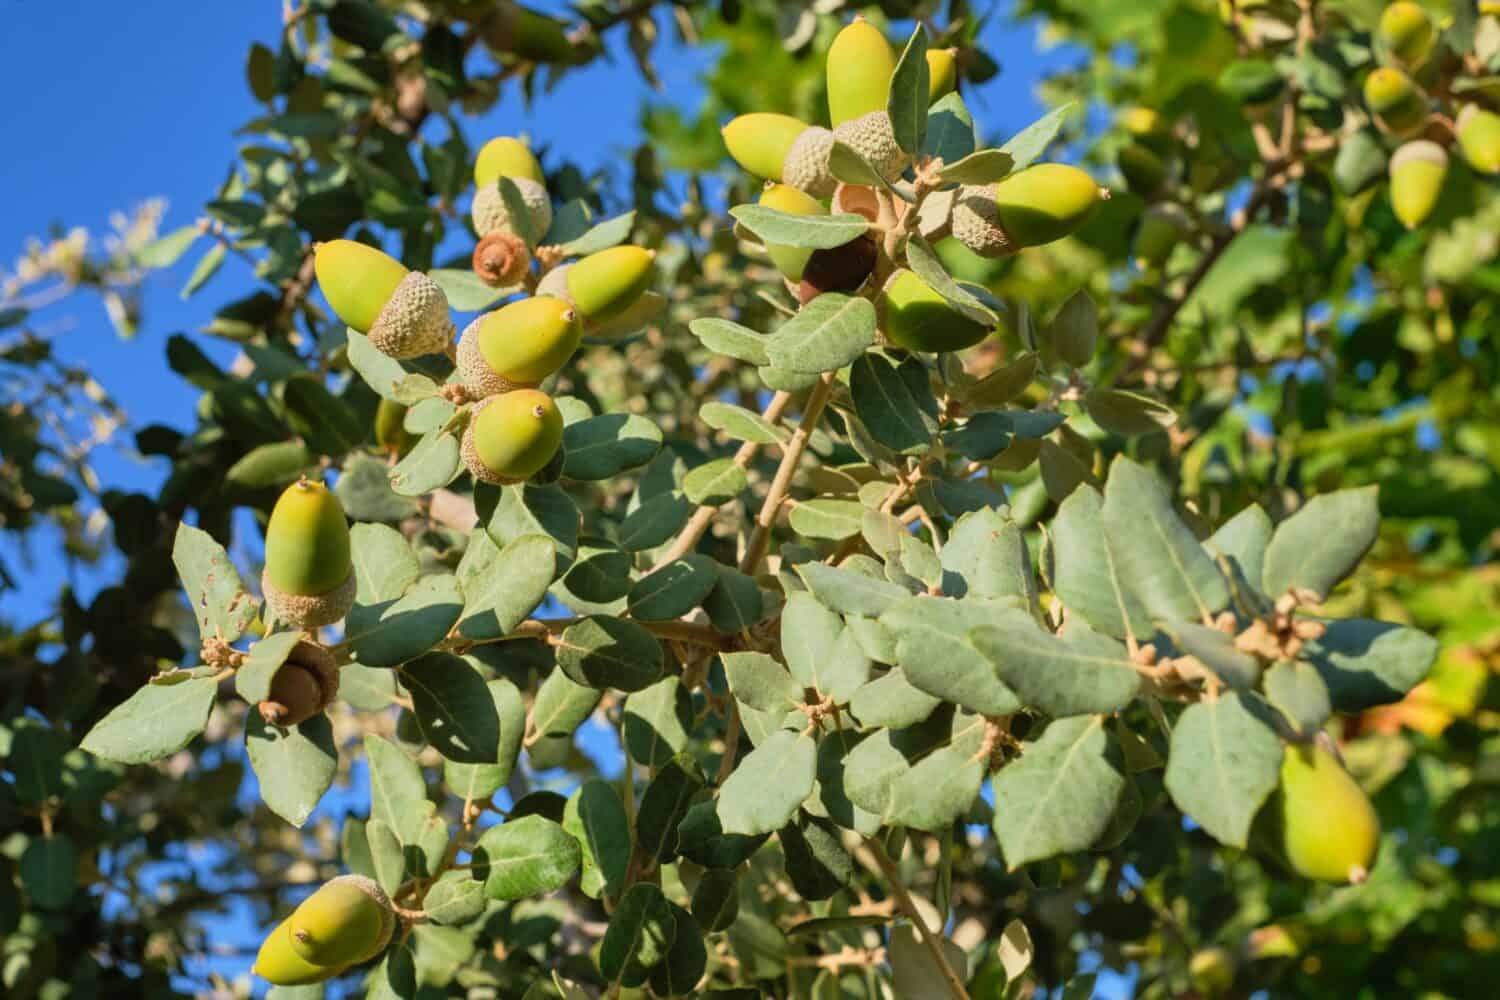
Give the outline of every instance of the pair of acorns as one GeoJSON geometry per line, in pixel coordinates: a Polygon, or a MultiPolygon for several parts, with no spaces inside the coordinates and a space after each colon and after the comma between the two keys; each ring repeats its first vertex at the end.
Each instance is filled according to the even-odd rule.
{"type": "MultiPolygon", "coordinates": [[[[1389,136],[1408,140],[1396,150],[1389,163],[1390,195],[1394,212],[1405,227],[1412,230],[1426,221],[1436,206],[1443,191],[1449,165],[1448,151],[1439,142],[1417,137],[1430,123],[1430,99],[1411,75],[1430,60],[1439,34],[1427,9],[1409,0],[1400,0],[1385,7],[1376,32],[1377,53],[1387,62],[1368,73],[1363,84],[1364,101],[1377,125],[1389,136]]],[[[1472,103],[1459,110],[1453,122],[1453,134],[1464,160],[1478,173],[1489,175],[1500,173],[1500,115],[1472,103]]]]}
{"type": "Polygon", "coordinates": [[[378,956],[391,939],[397,920],[388,895],[375,881],[360,875],[343,875],[326,882],[296,908],[293,913],[274,928],[261,945],[251,972],[278,986],[308,985],[322,982],[378,956]]]}
{"type": "MultiPolygon", "coordinates": [[[[827,215],[829,197],[836,208],[868,214],[859,189],[838,183],[829,170],[829,154],[836,140],[855,150],[889,181],[898,182],[912,158],[897,145],[887,109],[897,56],[885,35],[858,17],[836,35],[827,57],[826,74],[831,130],[782,114],[758,112],[735,117],[722,131],[728,154],[744,169],[767,180],[759,203],[786,214],[827,215]]],[[[961,187],[955,194],[951,218],[953,236],[981,257],[997,258],[1068,236],[1084,223],[1105,195],[1089,175],[1075,167],[1050,163],[1030,167],[993,184],[961,187]]],[[[913,271],[896,269],[881,290],[882,329],[893,344],[916,351],[955,351],[977,344],[991,331],[956,309],[913,271]]],[[[822,292],[857,292],[874,270],[879,250],[867,234],[839,247],[817,251],[771,244],[765,249],[804,305],[822,292]]],[[[929,102],[939,99],[956,85],[956,54],[951,50],[929,51],[929,102]]]]}

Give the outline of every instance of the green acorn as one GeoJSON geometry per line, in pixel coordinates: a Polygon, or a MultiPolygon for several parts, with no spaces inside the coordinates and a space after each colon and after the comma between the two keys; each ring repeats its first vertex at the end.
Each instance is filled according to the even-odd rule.
{"type": "Polygon", "coordinates": [[[1500,173],[1500,115],[1472,104],[1463,108],[1456,119],[1456,133],[1460,149],[1466,161],[1474,171],[1491,175],[1500,173]]]}
{"type": "Polygon", "coordinates": [[[1379,41],[1390,54],[1406,66],[1413,67],[1422,64],[1431,52],[1435,38],[1434,24],[1426,9],[1416,3],[1405,0],[1399,0],[1388,5],[1382,13],[1376,34],[1379,41]]]}
{"type": "Polygon", "coordinates": [[[828,51],[826,73],[830,120],[834,128],[876,111],[885,112],[888,106],[891,82],[896,62],[895,53],[883,33],[861,18],[856,18],[837,34],[828,51]]]}
{"type": "Polygon", "coordinates": [[[959,351],[977,344],[989,334],[989,328],[968,318],[912,271],[903,269],[895,272],[884,286],[881,302],[882,328],[891,343],[914,351],[929,352],[959,351]]]}
{"type": "Polygon", "coordinates": [[[1189,962],[1189,974],[1195,988],[1206,997],[1218,997],[1226,995],[1232,987],[1235,974],[1235,957],[1226,949],[1219,945],[1194,951],[1189,962]]]}
{"type": "Polygon", "coordinates": [[[533,389],[519,389],[504,394],[487,397],[474,408],[462,441],[461,452],[465,464],[476,479],[497,484],[512,484],[524,481],[546,467],[560,446],[564,429],[561,415],[551,398],[544,393],[533,389]]]}
{"type": "Polygon", "coordinates": [[[374,433],[376,444],[389,453],[399,455],[408,450],[412,442],[412,436],[405,430],[404,423],[407,407],[394,401],[382,397],[378,403],[374,423],[374,433]]]}
{"type": "Polygon", "coordinates": [[[343,875],[325,883],[299,905],[287,921],[292,947],[303,960],[315,966],[344,968],[364,962],[378,954],[389,942],[396,920],[388,895],[374,880],[360,875],[343,875]]]}
{"type": "Polygon", "coordinates": [[[609,340],[618,339],[636,333],[659,316],[667,306],[666,297],[654,291],[648,290],[640,295],[630,307],[602,321],[589,324],[586,334],[589,338],[609,340]]]}
{"type": "Polygon", "coordinates": [[[534,247],[552,225],[552,207],[540,165],[527,146],[515,137],[501,137],[490,140],[477,155],[474,174],[476,193],[471,209],[471,219],[477,234],[482,238],[498,231],[523,236],[511,218],[498,182],[505,177],[515,185],[527,209],[530,238],[526,240],[528,247],[534,247]]]}
{"type": "Polygon", "coordinates": [[[566,273],[567,298],[589,324],[599,323],[612,318],[630,308],[653,281],[655,251],[629,245],[621,245],[594,253],[574,263],[566,273]]]}
{"type": "Polygon", "coordinates": [[[1117,156],[1117,164],[1131,191],[1148,198],[1157,192],[1168,179],[1168,167],[1163,158],[1150,148],[1138,142],[1132,142],[1121,148],[1117,156]]]}
{"type": "Polygon", "coordinates": [[[1277,854],[1298,876],[1336,884],[1359,883],[1365,879],[1379,849],[1380,822],[1366,794],[1329,751],[1315,745],[1295,745],[1286,747],[1279,784],[1258,823],[1277,854]]]}
{"type": "MultiPolygon", "coordinates": [[[[828,209],[817,199],[790,185],[767,182],[759,200],[759,204],[785,213],[799,215],[820,215],[827,214],[828,209]]],[[[812,253],[810,249],[782,245],[766,244],[766,251],[787,280],[794,282],[801,280],[804,267],[812,253]]]]}
{"type": "Polygon", "coordinates": [[[755,176],[792,185],[816,197],[829,197],[836,183],[828,170],[828,158],[834,139],[830,130],[810,125],[792,116],[770,113],[753,113],[735,117],[721,131],[728,153],[742,168],[755,176]]]}
{"type": "Polygon", "coordinates": [[[337,976],[344,970],[337,966],[319,966],[305,960],[292,945],[289,919],[277,924],[263,942],[251,970],[252,974],[257,975],[276,986],[295,986],[315,984],[337,976]]]}
{"type": "Polygon", "coordinates": [[[1191,220],[1183,207],[1173,203],[1160,203],[1148,207],[1141,217],[1134,239],[1134,254],[1138,266],[1144,269],[1162,266],[1185,234],[1191,230],[1191,220]]]}
{"type": "Polygon", "coordinates": [[[508,0],[501,0],[495,7],[494,12],[482,25],[483,39],[494,52],[509,53],[531,62],[571,64],[578,61],[578,53],[568,36],[568,24],[508,0]]]}
{"type": "Polygon", "coordinates": [[[339,667],[333,656],[320,645],[303,641],[294,647],[273,677],[268,698],[256,706],[266,723],[288,728],[296,726],[324,710],[337,696],[339,685],[339,667]]]}
{"type": "Polygon", "coordinates": [[[1423,224],[1433,211],[1442,193],[1448,167],[1448,156],[1441,146],[1428,140],[1416,140],[1403,144],[1393,155],[1389,163],[1390,195],[1394,212],[1407,229],[1414,229],[1423,224]]]}
{"type": "Polygon", "coordinates": [[[334,312],[348,326],[369,336],[372,344],[383,353],[398,360],[445,351],[455,330],[448,314],[448,302],[442,289],[424,273],[408,270],[395,259],[374,248],[351,240],[340,239],[320,243],[315,247],[314,268],[318,283],[334,312]]]}
{"type": "Polygon", "coordinates": [[[302,479],[286,488],[273,508],[265,533],[265,564],[261,583],[267,603],[280,621],[301,628],[316,628],[342,619],[352,605],[355,589],[348,525],[341,504],[323,483],[302,479]]]}
{"type": "Polygon", "coordinates": [[[466,328],[459,342],[456,364],[465,388],[475,397],[484,397],[522,387],[535,386],[562,367],[578,348],[582,334],[577,312],[571,304],[561,299],[543,295],[518,300],[477,318],[466,328]]]}
{"type": "Polygon", "coordinates": [[[1121,115],[1120,122],[1125,131],[1137,142],[1161,154],[1167,154],[1175,143],[1171,125],[1155,110],[1147,107],[1137,106],[1128,109],[1121,115]]]}
{"type": "Polygon", "coordinates": [[[952,217],[953,235],[973,251],[985,257],[998,257],[1057,240],[1079,229],[1107,195],[1086,172],[1070,165],[1047,163],[1035,165],[991,185],[962,187],[955,202],[952,217]]]}
{"type": "Polygon", "coordinates": [[[1363,88],[1364,101],[1379,125],[1394,135],[1403,136],[1414,133],[1425,123],[1428,111],[1426,98],[1412,80],[1399,69],[1383,66],[1375,69],[1366,77],[1363,88]]]}
{"type": "Polygon", "coordinates": [[[958,48],[946,49],[929,49],[926,55],[929,72],[929,103],[933,103],[947,94],[955,91],[957,84],[958,48]]]}

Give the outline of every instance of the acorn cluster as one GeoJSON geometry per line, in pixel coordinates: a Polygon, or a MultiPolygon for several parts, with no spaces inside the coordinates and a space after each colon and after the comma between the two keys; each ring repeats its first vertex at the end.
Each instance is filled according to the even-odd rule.
{"type": "MultiPolygon", "coordinates": [[[[886,240],[899,221],[889,217],[890,200],[881,188],[838,181],[829,165],[836,142],[855,152],[889,184],[916,202],[941,190],[941,212],[923,211],[922,233],[935,239],[950,234],[968,249],[986,258],[1000,258],[1068,236],[1084,224],[1107,194],[1085,171],[1067,164],[1045,163],[1028,166],[990,184],[964,185],[940,182],[941,160],[911,155],[898,145],[888,108],[897,58],[889,39],[870,22],[857,18],[839,32],[828,50],[826,69],[829,128],[781,113],[755,112],[735,117],[722,130],[727,152],[742,168],[766,182],[758,204],[789,215],[859,214],[871,221],[871,231],[835,248],[813,249],[767,243],[765,249],[801,305],[829,292],[864,295],[876,302],[886,343],[916,351],[956,351],[984,340],[991,329],[958,309],[907,266],[901,232],[886,240]]],[[[927,50],[928,102],[934,103],[958,87],[959,57],[955,49],[927,50]]]]}

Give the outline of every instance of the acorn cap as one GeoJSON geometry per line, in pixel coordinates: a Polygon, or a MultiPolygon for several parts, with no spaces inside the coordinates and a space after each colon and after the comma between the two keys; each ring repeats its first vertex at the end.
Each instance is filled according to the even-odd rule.
{"type": "Polygon", "coordinates": [[[881,31],[862,18],[856,18],[836,35],[828,50],[826,65],[826,79],[831,124],[836,127],[875,111],[884,112],[888,106],[892,78],[896,63],[895,51],[881,31]]]}
{"type": "Polygon", "coordinates": [[[779,180],[816,198],[825,198],[832,194],[837,183],[829,169],[829,157],[835,139],[832,131],[818,126],[808,127],[798,135],[785,156],[779,180]]]}
{"type": "MultiPolygon", "coordinates": [[[[482,238],[496,231],[504,231],[523,238],[522,230],[511,219],[498,179],[478,188],[471,205],[471,220],[478,235],[482,238]]],[[[553,217],[551,201],[546,189],[540,182],[524,177],[511,177],[511,181],[515,186],[529,212],[530,238],[525,240],[529,248],[533,249],[545,236],[551,226],[553,217]]]]}
{"type": "Polygon", "coordinates": [[[294,594],[279,589],[265,571],[262,575],[262,589],[266,602],[274,612],[277,621],[301,628],[316,628],[332,624],[344,618],[352,606],[356,589],[355,577],[351,567],[344,582],[325,593],[309,595],[294,594]]]}
{"type": "Polygon", "coordinates": [[[300,904],[287,921],[292,946],[303,959],[315,965],[349,967],[369,960],[381,952],[391,938],[396,922],[395,914],[388,896],[376,881],[361,875],[351,874],[336,877],[323,885],[300,904]]]}
{"type": "Polygon", "coordinates": [[[481,188],[491,185],[501,177],[530,180],[538,184],[544,184],[545,179],[539,162],[526,144],[516,137],[498,137],[487,142],[477,154],[473,176],[476,186],[481,188]]]}
{"type": "Polygon", "coordinates": [[[747,172],[766,179],[781,181],[783,167],[796,141],[810,126],[799,119],[787,115],[763,112],[755,112],[736,117],[723,127],[721,134],[729,155],[747,172]]]}
{"type": "Polygon", "coordinates": [[[273,678],[268,698],[256,707],[267,723],[291,728],[323,711],[337,696],[339,685],[339,668],[335,657],[320,645],[302,640],[293,648],[273,678]]]}
{"type": "Polygon", "coordinates": [[[461,457],[475,479],[499,485],[515,484],[526,480],[544,468],[556,453],[563,436],[563,420],[554,402],[546,394],[534,389],[520,389],[515,391],[488,397],[475,406],[461,442],[461,457]]]}
{"type": "Polygon", "coordinates": [[[449,316],[447,298],[441,287],[427,275],[412,270],[404,277],[368,332],[370,343],[387,356],[398,360],[445,352],[456,329],[449,316]]]}
{"type": "Polygon", "coordinates": [[[888,113],[879,109],[840,124],[833,131],[833,137],[856,151],[886,180],[893,181],[899,177],[909,160],[909,156],[902,150],[896,140],[888,113]]]}
{"type": "Polygon", "coordinates": [[[994,184],[975,186],[962,186],[954,201],[951,223],[953,236],[968,249],[985,258],[1001,258],[1014,253],[1020,249],[1010,238],[1001,226],[994,184]]]}
{"type": "Polygon", "coordinates": [[[502,229],[491,232],[478,241],[471,258],[471,267],[478,278],[491,287],[498,288],[519,285],[530,272],[531,256],[524,242],[518,237],[502,229]]]}

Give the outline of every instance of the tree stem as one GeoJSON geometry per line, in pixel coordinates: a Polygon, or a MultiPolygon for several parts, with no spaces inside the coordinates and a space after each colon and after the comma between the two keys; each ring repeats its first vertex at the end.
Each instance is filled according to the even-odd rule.
{"type": "Polygon", "coordinates": [[[877,838],[868,838],[866,842],[889,883],[900,909],[915,925],[921,938],[943,975],[955,1000],[971,1000],[961,979],[948,961],[940,940],[928,926],[904,885],[897,867],[877,838]]]}
{"type": "Polygon", "coordinates": [[[768,549],[770,531],[785,499],[792,479],[812,433],[832,393],[834,373],[828,372],[821,377],[809,396],[796,431],[784,449],[782,460],[776,472],[747,544],[745,553],[739,567],[741,572],[754,575],[768,549]]]}

